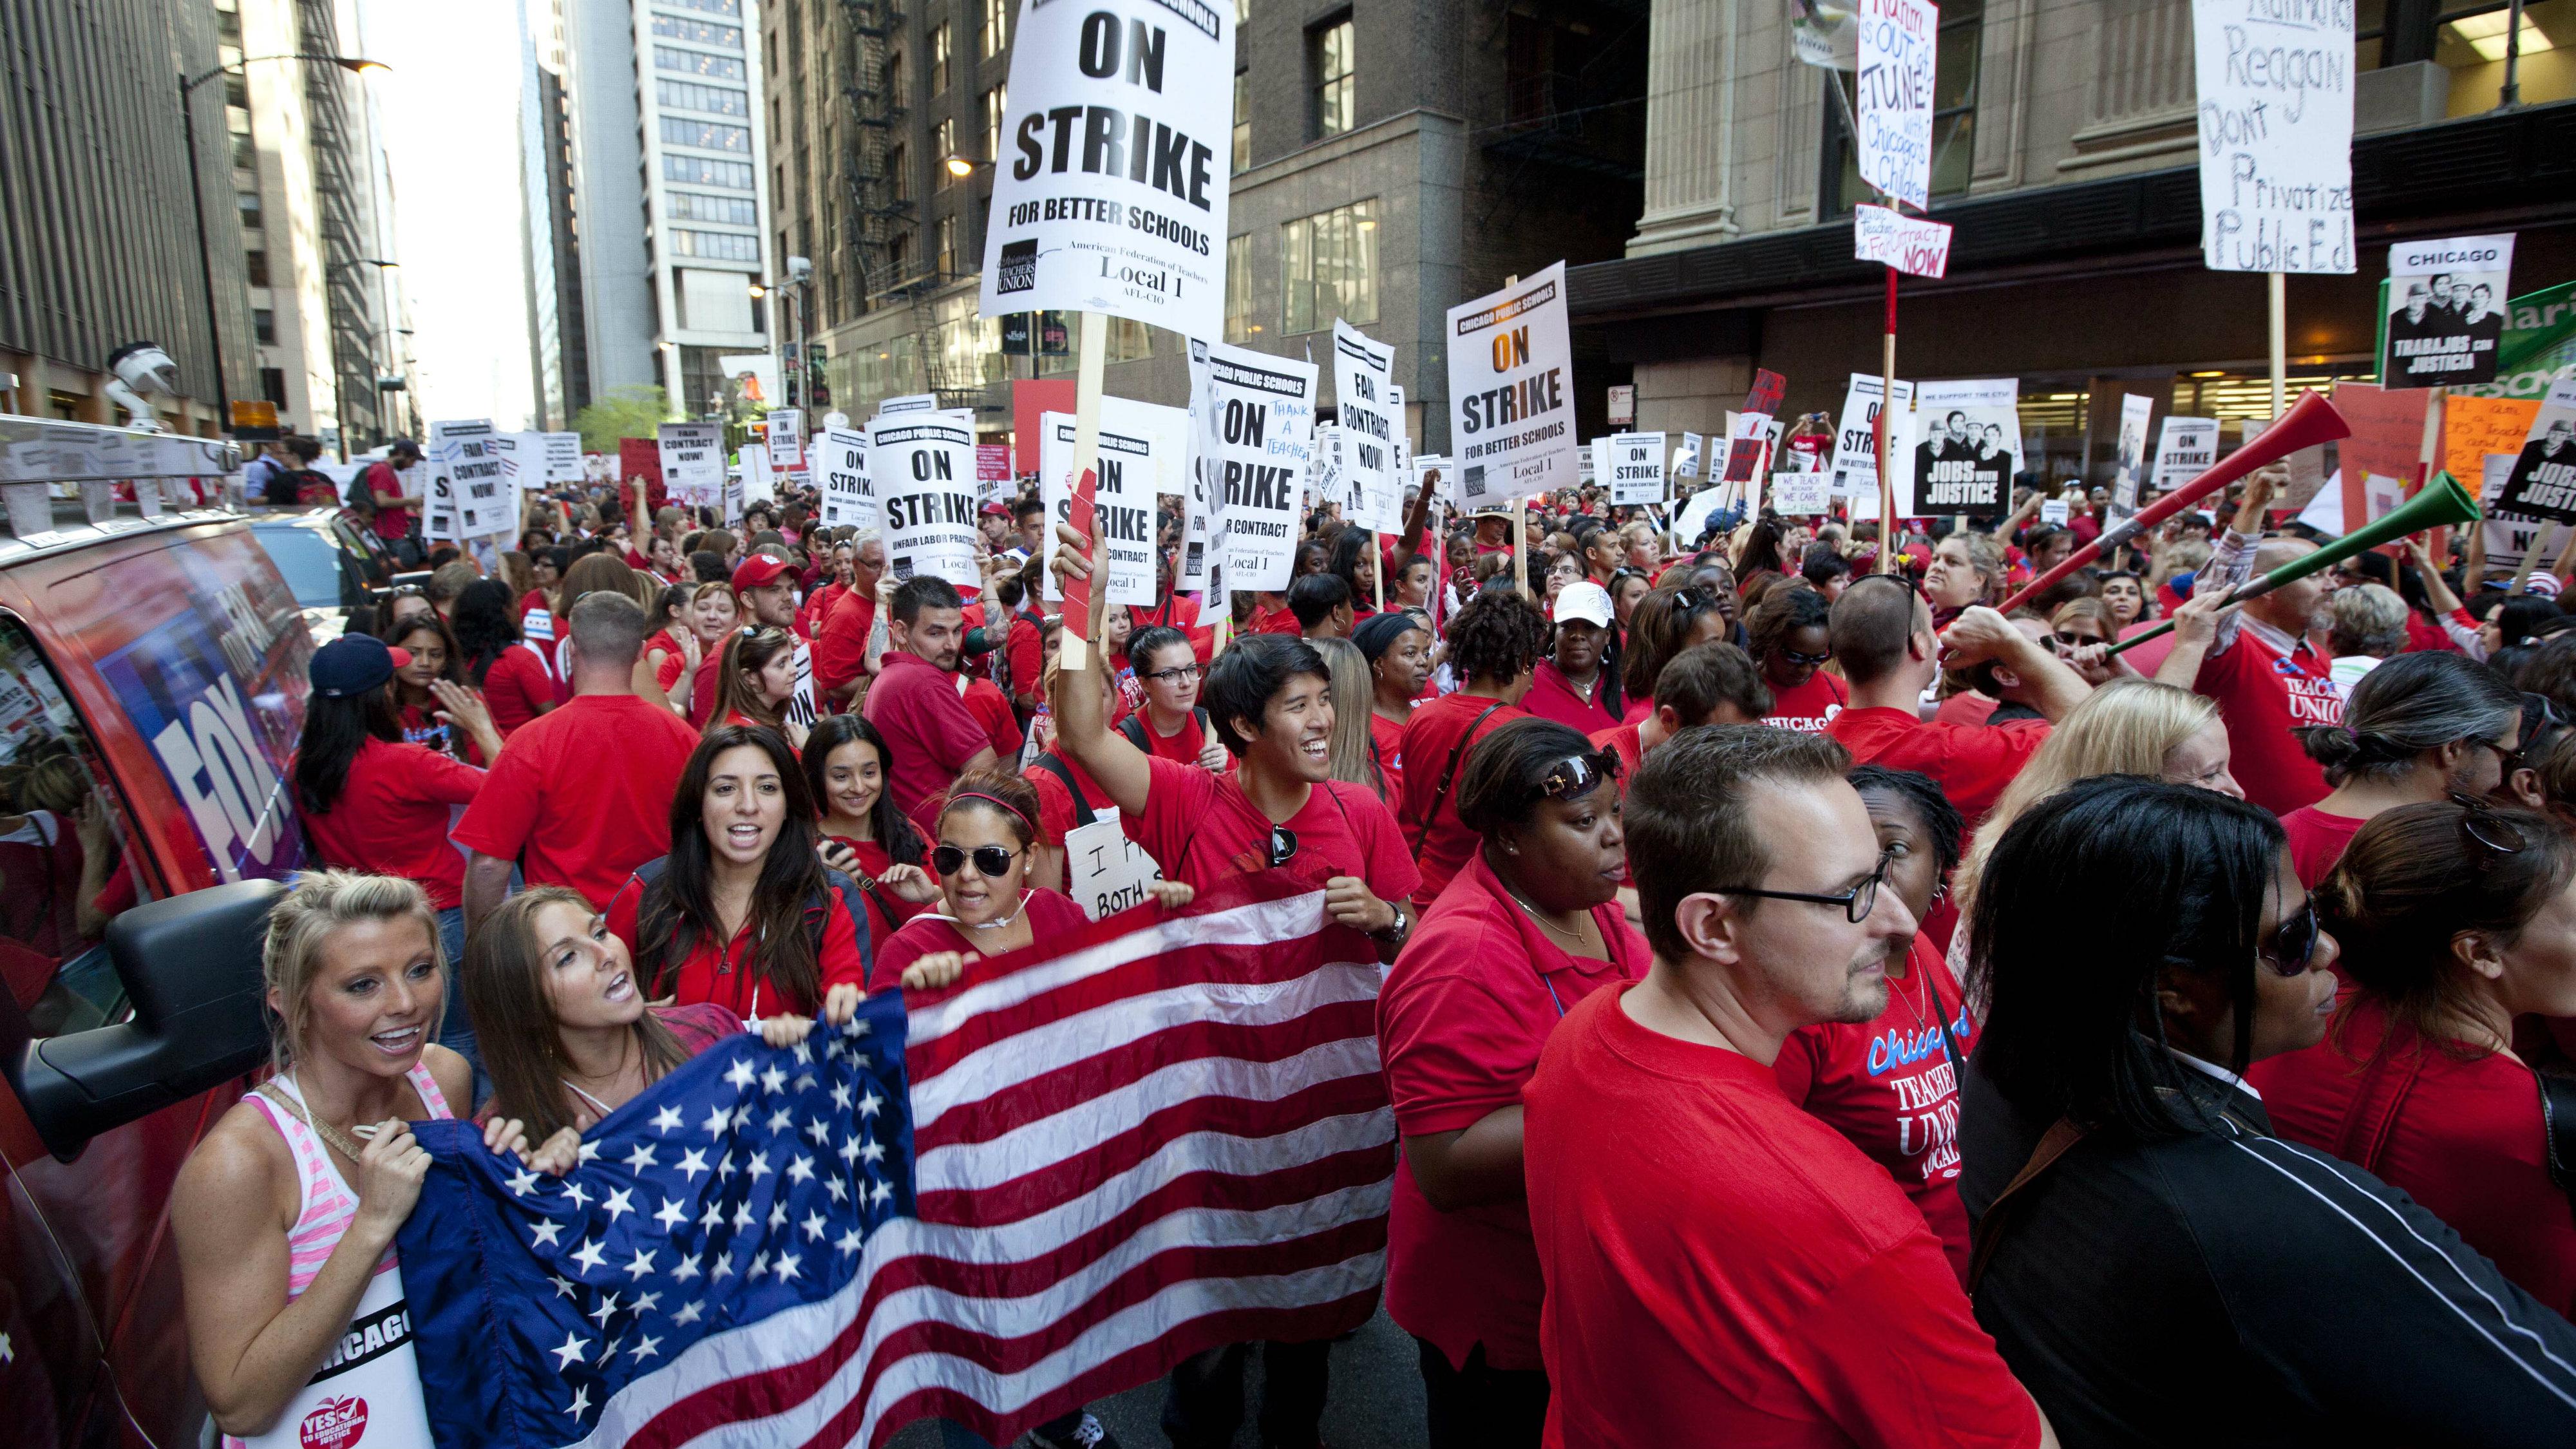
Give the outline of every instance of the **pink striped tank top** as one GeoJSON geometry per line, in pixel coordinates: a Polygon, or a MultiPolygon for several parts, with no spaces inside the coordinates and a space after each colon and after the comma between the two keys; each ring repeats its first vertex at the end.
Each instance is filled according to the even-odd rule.
{"type": "MultiPolygon", "coordinates": [[[[300,1212],[289,1234],[290,1266],[288,1295],[290,1303],[307,1289],[354,1218],[358,1195],[350,1189],[316,1133],[302,1119],[255,1091],[243,1098],[265,1113],[291,1149],[299,1176],[300,1212]]],[[[433,1120],[454,1116],[432,1074],[424,1064],[414,1064],[406,1076],[433,1120]]],[[[290,1074],[279,1074],[272,1082],[303,1106],[305,1101],[290,1074]]],[[[390,1248],[385,1262],[393,1261],[390,1248]]]]}

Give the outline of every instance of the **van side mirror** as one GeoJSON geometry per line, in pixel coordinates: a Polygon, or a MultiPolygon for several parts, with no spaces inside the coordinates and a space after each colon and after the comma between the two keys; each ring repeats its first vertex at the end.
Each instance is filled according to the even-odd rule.
{"type": "Polygon", "coordinates": [[[91,1138],[245,1074],[267,1059],[270,1043],[262,1011],[262,948],[269,910],[287,891],[280,881],[247,879],[141,905],[120,914],[106,932],[110,960],[133,1008],[129,1021],[37,1040],[3,992],[0,1003],[0,1065],[47,1149],[66,1158],[91,1138]]]}

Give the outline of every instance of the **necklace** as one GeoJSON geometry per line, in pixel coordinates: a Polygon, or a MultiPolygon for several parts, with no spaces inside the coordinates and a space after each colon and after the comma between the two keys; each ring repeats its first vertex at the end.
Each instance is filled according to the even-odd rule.
{"type": "MultiPolygon", "coordinates": [[[[273,1083],[265,1083],[257,1090],[272,1101],[284,1107],[322,1138],[326,1144],[355,1164],[361,1160],[363,1149],[346,1134],[306,1108],[301,1101],[276,1088],[273,1083]]],[[[374,1124],[357,1124],[351,1130],[357,1138],[372,1140],[377,1130],[374,1124]]]]}
{"type": "MultiPolygon", "coordinates": [[[[1927,1025],[1923,1012],[1915,1006],[1913,1001],[1906,996],[1902,988],[1902,979],[1890,977],[1890,986],[1897,999],[1905,1004],[1917,1023],[1919,1030],[1927,1025]]],[[[1930,991],[1927,979],[1925,994],[1928,1002],[1930,991]]]]}
{"type": "MultiPolygon", "coordinates": [[[[1562,940],[1571,941],[1578,951],[1589,943],[1583,929],[1569,932],[1547,920],[1545,916],[1523,899],[1517,891],[1507,883],[1503,883],[1507,895],[1535,922],[1543,929],[1562,940]]],[[[1588,925],[1589,917],[1587,912],[1586,920],[1588,925]]]]}

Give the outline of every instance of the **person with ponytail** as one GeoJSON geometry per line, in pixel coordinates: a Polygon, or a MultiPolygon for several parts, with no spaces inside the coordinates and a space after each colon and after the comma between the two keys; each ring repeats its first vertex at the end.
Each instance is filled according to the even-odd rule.
{"type": "Polygon", "coordinates": [[[2494,672],[2458,654],[2426,651],[2398,655],[2374,667],[2352,690],[2340,725],[2308,727],[2299,733],[2306,753],[2322,767],[2331,793],[2281,817],[2299,877],[2310,889],[2325,878],[2354,835],[2372,816],[2403,805],[2438,801],[2456,793],[2505,799],[2502,791],[2521,760],[2522,698],[2494,672]]]}
{"type": "Polygon", "coordinates": [[[765,627],[731,634],[721,648],[715,716],[720,724],[766,728],[781,733],[792,747],[802,748],[807,734],[806,727],[785,717],[786,706],[796,693],[796,638],[783,628],[765,627]]]}
{"type": "Polygon", "coordinates": [[[2316,893],[2319,922],[2344,946],[2339,966],[2345,981],[2323,1043],[2255,1064],[2247,1073],[2281,1137],[2308,1144],[2375,1174],[2440,1217],[2514,1282],[2561,1315],[2576,1314],[2576,1213],[2554,1172],[2545,1084],[2514,1047],[2517,1018],[2576,1018],[2576,840],[2544,816],[2465,798],[2387,808],[2359,828],[2316,893]]]}
{"type": "Polygon", "coordinates": [[[800,755],[809,789],[821,813],[821,859],[856,882],[866,902],[869,940],[880,943],[936,896],[924,869],[928,848],[919,831],[895,808],[886,787],[894,756],[879,731],[862,716],[841,713],[817,722],[800,755]]]}

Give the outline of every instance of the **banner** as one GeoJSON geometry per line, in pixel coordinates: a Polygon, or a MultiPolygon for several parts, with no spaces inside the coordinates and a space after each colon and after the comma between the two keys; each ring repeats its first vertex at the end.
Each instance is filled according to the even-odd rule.
{"type": "Polygon", "coordinates": [[[1394,466],[1394,447],[1401,428],[1401,414],[1393,409],[1392,349],[1336,318],[1333,335],[1334,377],[1337,396],[1337,424],[1343,431],[1342,463],[1346,486],[1358,503],[1358,512],[1345,514],[1357,526],[1380,532],[1393,532],[1401,523],[1400,477],[1394,466]]]}
{"type": "MultiPolygon", "coordinates": [[[[1834,459],[1832,492],[1837,496],[1852,497],[1864,492],[1871,495],[1873,508],[1878,487],[1874,430],[1880,404],[1882,381],[1881,375],[1853,373],[1850,378],[1838,428],[1834,459]]],[[[1914,405],[1914,383],[1900,378],[1895,383],[1898,414],[1909,415],[1914,405]]],[[[1891,452],[1898,429],[1891,425],[1891,452]]]]}
{"type": "Polygon", "coordinates": [[[2576,381],[2554,384],[2535,417],[2524,444],[2506,476],[2502,495],[2495,499],[2495,511],[2565,524],[2576,523],[2576,381]]]}
{"type": "MultiPolygon", "coordinates": [[[[1095,515],[1107,559],[1110,603],[1151,605],[1157,602],[1153,518],[1154,439],[1117,432],[1104,425],[1097,432],[1095,515]]],[[[1076,420],[1071,414],[1042,414],[1040,494],[1048,518],[1058,524],[1070,521],[1073,497],[1076,420]]],[[[1043,597],[1051,602],[1064,599],[1060,582],[1050,568],[1044,577],[1043,597]]]]}
{"type": "Polygon", "coordinates": [[[2348,274],[2356,270],[2351,149],[2354,116],[2355,10],[2350,4],[2248,6],[2243,0],[2193,0],[2203,255],[2208,270],[2348,274]]]}
{"type": "Polygon", "coordinates": [[[939,416],[899,416],[874,418],[868,427],[868,463],[883,515],[889,564],[898,582],[922,575],[938,576],[966,593],[981,589],[974,555],[977,531],[973,473],[973,429],[939,416]]]}
{"type": "Polygon", "coordinates": [[[1908,217],[1888,208],[1864,203],[1854,207],[1855,255],[1857,260],[1880,262],[1906,274],[1936,278],[1944,276],[1953,228],[1945,223],[1908,217]]]}
{"type": "Polygon", "coordinates": [[[2492,382],[2496,376],[2507,316],[2506,302],[2514,236],[2507,234],[2391,244],[2379,367],[2382,386],[2394,389],[2492,382]]]}
{"type": "Polygon", "coordinates": [[[1084,5],[1030,3],[1019,7],[995,168],[980,295],[982,316],[1061,308],[1124,317],[1204,339],[1223,336],[1224,266],[1236,60],[1233,9],[1204,0],[1089,0],[1084,5]]]}
{"type": "Polygon", "coordinates": [[[2124,394],[2121,399],[2120,421],[2115,446],[2113,485],[2113,506],[2124,514],[2136,511],[2140,504],[2140,492],[2148,470],[2147,436],[2153,408],[2152,397],[2124,394]]]}
{"type": "Polygon", "coordinates": [[[768,459],[774,472],[782,476],[802,469],[804,458],[804,438],[803,413],[800,409],[784,408],[771,410],[766,416],[768,431],[768,459]]]}
{"type": "Polygon", "coordinates": [[[1192,410],[1204,419],[1201,444],[1213,465],[1212,500],[1222,517],[1221,548],[1214,566],[1222,570],[1222,586],[1229,591],[1281,591],[1288,586],[1295,548],[1301,534],[1298,506],[1311,455],[1317,370],[1313,363],[1208,342],[1202,396],[1194,392],[1192,410]]]}
{"type": "Polygon", "coordinates": [[[1927,0],[1862,0],[1858,8],[1857,70],[1855,79],[1856,147],[1860,177],[1885,194],[1922,210],[1928,206],[1931,162],[1937,8],[1927,0]]]}
{"type": "Polygon", "coordinates": [[[663,482],[673,500],[690,507],[719,505],[727,482],[721,425],[710,423],[663,423],[657,429],[657,449],[663,482]]]}
{"type": "Polygon", "coordinates": [[[1699,477],[1704,445],[1702,435],[1691,432],[1682,432],[1671,461],[1670,472],[1675,479],[1699,477]]]}
{"type": "Polygon", "coordinates": [[[2171,490],[2207,471],[2215,463],[2221,427],[2217,419],[2169,416],[2161,423],[2151,483],[2161,492],[2171,490]]]}
{"type": "Polygon", "coordinates": [[[518,521],[518,493],[506,477],[507,459],[498,434],[487,419],[431,423],[429,460],[433,467],[424,532],[425,539],[461,543],[473,539],[514,534],[518,521]]]}
{"type": "Polygon", "coordinates": [[[1999,519],[2009,511],[2012,478],[2023,468],[2022,443],[2017,411],[2018,379],[1924,382],[1916,391],[1917,428],[1913,467],[1920,509],[1930,514],[1962,514],[1981,519],[1999,519]]]}
{"type": "Polygon", "coordinates": [[[863,431],[828,426],[817,441],[822,517],[826,526],[850,526],[873,531],[882,525],[868,470],[868,439],[863,431]]]}
{"type": "Polygon", "coordinates": [[[1669,491],[1665,474],[1666,433],[1658,432],[1617,434],[1606,440],[1610,464],[1609,481],[1613,506],[1665,502],[1669,491]]]}
{"type": "Polygon", "coordinates": [[[1559,262],[1515,285],[1447,310],[1446,322],[1453,449],[1460,474],[1459,507],[1470,512],[1573,483],[1579,465],[1563,262],[1559,262]]]}

